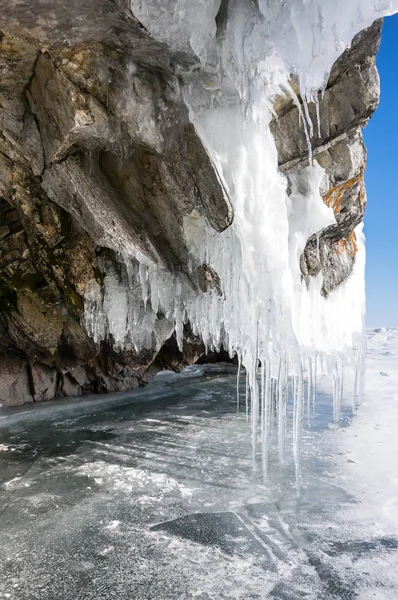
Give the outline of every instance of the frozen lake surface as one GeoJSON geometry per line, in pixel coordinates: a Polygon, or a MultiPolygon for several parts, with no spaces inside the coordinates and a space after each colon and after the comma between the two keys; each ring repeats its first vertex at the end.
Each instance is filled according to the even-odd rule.
{"type": "MultiPolygon", "coordinates": [[[[330,599],[391,600],[398,599],[398,332],[391,330],[369,332],[366,399],[353,417],[348,405],[344,410],[340,429],[333,424],[331,399],[325,382],[320,381],[315,422],[304,430],[301,492],[296,491],[292,458],[281,472],[277,463],[277,452],[272,452],[268,482],[252,469],[250,427],[244,415],[236,415],[236,371],[229,365],[191,367],[183,375],[162,374],[146,389],[129,393],[15,409],[0,409],[0,597],[15,600],[178,600],[330,599]]],[[[351,390],[346,388],[346,401],[351,404],[351,390]]]]}

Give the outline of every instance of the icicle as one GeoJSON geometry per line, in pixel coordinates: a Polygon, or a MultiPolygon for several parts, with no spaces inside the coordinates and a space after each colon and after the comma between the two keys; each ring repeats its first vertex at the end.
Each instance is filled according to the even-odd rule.
{"type": "Polygon", "coordinates": [[[252,362],[251,381],[251,386],[250,390],[251,394],[251,406],[252,428],[252,454],[253,468],[255,468],[255,464],[257,445],[257,427],[260,415],[260,409],[259,388],[257,376],[258,368],[259,343],[258,334],[258,330],[259,326],[257,317],[255,340],[255,350],[252,362]]]}
{"type": "Polygon", "coordinates": [[[314,101],[316,109],[317,128],[318,134],[318,138],[321,138],[321,129],[320,112],[320,108],[319,104],[318,93],[316,93],[316,94],[314,97],[314,101]]]}
{"type": "MultiPolygon", "coordinates": [[[[311,139],[313,136],[313,125],[311,117],[309,111],[307,99],[305,92],[302,86],[300,84],[300,92],[302,99],[304,108],[304,112],[308,126],[309,130],[309,138],[311,139]]],[[[312,152],[312,147],[311,149],[311,154],[312,152]]]]}
{"type": "Polygon", "coordinates": [[[245,398],[245,404],[246,420],[249,421],[249,377],[247,369],[246,370],[246,379],[245,398]]]}
{"type": "Polygon", "coordinates": [[[310,358],[311,383],[311,397],[310,416],[310,420],[313,424],[315,417],[316,393],[316,387],[317,383],[316,379],[317,371],[317,357],[316,355],[310,358]]]}
{"type": "Polygon", "coordinates": [[[144,304],[145,309],[147,308],[148,296],[148,271],[146,265],[140,262],[139,267],[139,274],[140,282],[142,293],[142,297],[144,304]]]}
{"type": "Polygon", "coordinates": [[[333,388],[333,418],[335,423],[337,422],[339,417],[338,414],[338,392],[339,386],[338,375],[337,371],[335,371],[332,376],[333,388]]]}
{"type": "Polygon", "coordinates": [[[270,362],[266,360],[265,367],[265,385],[262,390],[263,394],[263,399],[262,404],[263,408],[262,417],[263,421],[262,430],[262,467],[264,480],[265,478],[266,480],[268,471],[269,449],[270,424],[271,412],[271,373],[270,362]]]}
{"type": "Polygon", "coordinates": [[[333,408],[334,420],[337,424],[340,420],[341,416],[341,411],[343,395],[344,377],[344,366],[339,359],[335,362],[335,367],[333,375],[333,408]]]}
{"type": "Polygon", "coordinates": [[[291,391],[293,402],[294,405],[296,394],[296,378],[293,374],[291,377],[291,391]]]}
{"type": "Polygon", "coordinates": [[[313,131],[313,127],[312,122],[309,116],[308,107],[303,97],[303,105],[306,112],[303,112],[302,106],[299,99],[290,84],[285,84],[284,87],[287,92],[291,97],[294,103],[298,110],[299,120],[299,126],[301,126],[301,119],[302,121],[307,144],[309,159],[309,163],[312,167],[312,148],[311,139],[313,131]],[[310,127],[310,131],[308,130],[308,126],[310,127]],[[308,120],[307,117],[307,112],[308,114],[308,120]]]}
{"type": "Polygon", "coordinates": [[[295,464],[296,483],[300,488],[301,453],[301,448],[302,428],[303,420],[304,398],[304,388],[303,373],[301,368],[299,375],[294,375],[294,404],[293,427],[293,452],[295,464]]]}
{"type": "Polygon", "coordinates": [[[288,384],[287,377],[288,379],[288,371],[286,361],[284,358],[280,358],[279,385],[278,410],[278,444],[279,462],[282,464],[285,460],[286,427],[287,396],[288,384]]]}
{"type": "Polygon", "coordinates": [[[343,362],[340,362],[340,380],[339,399],[339,411],[341,415],[341,409],[343,401],[344,385],[344,375],[345,371],[344,364],[343,362]]]}
{"type": "Polygon", "coordinates": [[[251,409],[252,440],[252,456],[253,468],[255,468],[255,463],[257,443],[257,428],[259,417],[259,392],[257,376],[257,360],[253,363],[250,379],[250,387],[251,409]]]}
{"type": "Polygon", "coordinates": [[[316,404],[316,400],[317,378],[317,370],[318,358],[316,354],[315,356],[312,360],[312,373],[313,377],[312,390],[312,420],[316,419],[315,418],[316,404]]]}
{"type": "Polygon", "coordinates": [[[276,410],[276,381],[274,377],[271,378],[270,397],[270,420],[269,424],[270,430],[270,434],[273,430],[274,417],[276,410]]]}
{"type": "Polygon", "coordinates": [[[313,393],[312,388],[313,383],[312,366],[312,362],[310,357],[305,363],[307,370],[307,422],[308,426],[311,426],[311,418],[312,412],[311,408],[312,404],[312,397],[313,393]]]}
{"type": "Polygon", "coordinates": [[[237,414],[239,417],[240,413],[240,388],[239,390],[240,382],[241,367],[242,363],[241,356],[242,355],[238,354],[238,362],[237,381],[236,385],[237,405],[237,414]]]}
{"type": "Polygon", "coordinates": [[[261,395],[260,416],[261,439],[262,451],[262,463],[263,473],[266,474],[266,467],[264,459],[264,447],[266,419],[265,420],[266,396],[266,388],[265,390],[266,382],[266,364],[265,359],[262,355],[261,360],[261,386],[260,391],[261,395]]]}

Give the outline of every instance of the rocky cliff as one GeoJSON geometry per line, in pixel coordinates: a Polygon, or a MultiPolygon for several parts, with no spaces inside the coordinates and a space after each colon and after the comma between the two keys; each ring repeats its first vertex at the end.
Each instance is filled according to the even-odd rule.
{"type": "MultiPolygon", "coordinates": [[[[0,15],[0,402],[15,404],[86,393],[123,390],[143,384],[161,368],[179,369],[205,354],[201,338],[193,335],[189,323],[184,325],[183,346],[179,350],[172,325],[160,313],[153,334],[157,341],[142,351],[115,349],[111,338],[97,343],[87,332],[82,313],[88,284],[102,289],[105,269],[120,279],[127,276],[118,256],[133,248],[171,272],[182,273],[197,296],[219,286],[218,275],[205,262],[192,268],[183,227],[184,218],[192,215],[220,233],[230,226],[234,217],[229,198],[209,156],[194,128],[181,92],[180,77],[200,67],[196,55],[178,51],[155,39],[134,16],[125,0],[41,0],[37,2],[5,0],[0,15]]],[[[320,188],[325,203],[333,208],[337,222],[308,239],[300,264],[303,278],[323,274],[322,294],[328,295],[348,277],[355,261],[356,245],[354,229],[363,217],[366,200],[363,179],[366,157],[361,131],[376,107],[379,95],[379,82],[375,62],[382,24],[378,22],[357,36],[333,68],[325,92],[319,95],[319,129],[313,136],[313,158],[326,170],[320,188]]],[[[308,164],[308,147],[298,105],[287,97],[275,98],[275,116],[272,126],[282,172],[288,177],[291,189],[301,185],[300,173],[308,164]]],[[[314,127],[318,128],[315,103],[308,105],[314,127]]],[[[224,3],[215,22],[222,30],[224,3]]]]}

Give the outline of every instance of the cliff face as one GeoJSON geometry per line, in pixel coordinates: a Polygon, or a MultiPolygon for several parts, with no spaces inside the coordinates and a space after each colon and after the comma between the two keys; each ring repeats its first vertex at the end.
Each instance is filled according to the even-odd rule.
{"type": "MultiPolygon", "coordinates": [[[[355,37],[350,48],[338,60],[333,67],[324,94],[319,97],[319,124],[314,104],[308,105],[315,132],[312,139],[313,157],[325,170],[320,191],[325,203],[333,208],[337,223],[323,230],[319,236],[313,235],[308,241],[301,259],[301,270],[304,275],[316,276],[321,270],[323,277],[322,293],[326,295],[346,280],[352,270],[357,249],[354,229],[363,219],[366,203],[366,194],[364,184],[364,173],[366,165],[366,149],[363,142],[362,131],[378,104],[380,89],[375,57],[379,47],[382,21],[378,20],[371,27],[355,37]]],[[[300,124],[299,110],[292,102],[281,99],[276,106],[278,117],[273,123],[272,130],[278,149],[280,169],[293,181],[299,180],[300,172],[308,158],[308,149],[304,129],[300,124]]]]}
{"type": "MultiPolygon", "coordinates": [[[[88,285],[102,287],[105,267],[121,280],[126,276],[118,256],[131,249],[184,276],[198,296],[219,285],[218,276],[205,262],[192,270],[182,220],[192,214],[219,233],[229,228],[234,217],[229,199],[211,161],[191,122],[180,89],[180,75],[199,68],[194,55],[175,51],[152,38],[122,0],[78,0],[43,0],[39,3],[6,1],[0,14],[0,402],[14,404],[93,392],[124,390],[144,383],[161,368],[178,369],[197,360],[205,352],[201,340],[185,325],[182,351],[177,346],[172,325],[159,313],[153,335],[157,342],[142,352],[115,350],[110,339],[99,344],[89,337],[83,324],[84,298],[88,285]]],[[[380,35],[380,21],[359,35],[334,66],[324,96],[319,96],[320,132],[313,139],[313,156],[326,171],[320,187],[324,201],[335,210],[336,223],[309,239],[301,259],[301,271],[306,278],[323,273],[322,293],[328,295],[350,275],[355,259],[356,248],[354,228],[362,220],[366,199],[363,182],[366,155],[361,132],[378,102],[379,84],[375,61],[380,35]]],[[[287,98],[276,98],[272,130],[278,150],[280,170],[288,176],[291,190],[301,186],[300,174],[308,162],[308,148],[297,105],[287,98]]],[[[310,105],[311,118],[316,129],[315,107],[310,105]]],[[[217,21],[222,28],[222,10],[217,21]]]]}

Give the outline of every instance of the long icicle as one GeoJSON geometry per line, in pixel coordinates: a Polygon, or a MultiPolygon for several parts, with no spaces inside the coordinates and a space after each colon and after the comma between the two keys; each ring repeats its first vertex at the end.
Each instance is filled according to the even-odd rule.
{"type": "Polygon", "coordinates": [[[255,468],[255,464],[257,443],[257,429],[259,417],[259,389],[257,375],[257,359],[253,361],[252,370],[250,380],[251,413],[252,435],[252,454],[253,468],[255,468]]]}
{"type": "Polygon", "coordinates": [[[339,415],[341,419],[341,411],[343,402],[344,384],[344,375],[345,373],[344,364],[341,360],[340,363],[340,378],[339,399],[339,415]]]}
{"type": "Polygon", "coordinates": [[[311,411],[312,391],[312,387],[313,383],[312,376],[312,365],[311,358],[308,358],[304,363],[306,368],[307,378],[307,422],[308,426],[311,426],[311,411]]]}
{"type": "Polygon", "coordinates": [[[311,360],[313,360],[313,367],[312,371],[313,375],[312,396],[312,420],[313,422],[315,418],[316,408],[316,402],[317,380],[317,373],[318,357],[316,354],[315,357],[311,360]]]}
{"type": "Polygon", "coordinates": [[[266,374],[266,362],[264,356],[261,359],[261,400],[260,419],[261,433],[262,455],[262,467],[264,473],[264,450],[265,428],[266,423],[265,414],[265,396],[266,392],[265,388],[266,374]]]}
{"type": "Polygon", "coordinates": [[[267,477],[268,471],[269,449],[269,440],[270,428],[269,423],[270,419],[271,403],[270,391],[271,385],[271,375],[270,362],[266,360],[265,367],[265,377],[264,400],[263,405],[264,409],[263,416],[264,424],[263,428],[262,449],[262,464],[263,476],[265,480],[267,477]]]}
{"type": "Polygon", "coordinates": [[[249,421],[249,375],[247,369],[246,370],[246,378],[245,397],[245,404],[246,420],[249,421]]]}
{"type": "Polygon", "coordinates": [[[285,358],[281,356],[280,361],[279,379],[278,418],[278,447],[279,461],[282,465],[285,460],[286,429],[287,393],[287,364],[285,358]]]}
{"type": "Polygon", "coordinates": [[[303,372],[302,366],[301,364],[299,375],[294,375],[294,407],[293,430],[293,450],[295,465],[296,486],[300,488],[301,458],[301,443],[303,419],[304,397],[303,372]]]}
{"type": "Polygon", "coordinates": [[[237,414],[239,417],[240,413],[240,383],[241,367],[242,363],[241,356],[239,353],[238,358],[238,362],[237,381],[236,385],[237,403],[237,414]]]}

